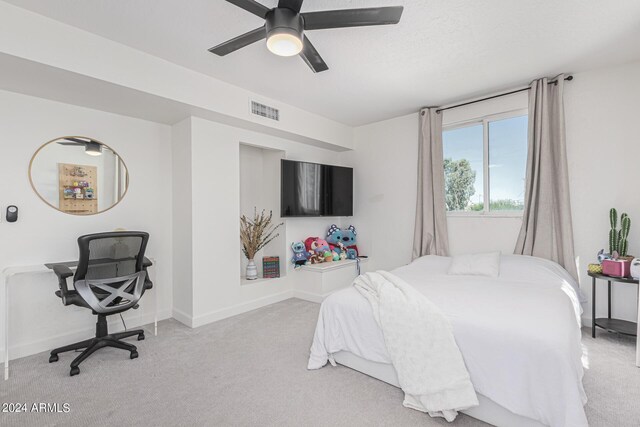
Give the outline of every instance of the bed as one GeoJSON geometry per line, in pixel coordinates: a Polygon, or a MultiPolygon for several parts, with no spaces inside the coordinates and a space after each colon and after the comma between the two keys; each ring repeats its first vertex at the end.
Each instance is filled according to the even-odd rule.
{"type": "MultiPolygon", "coordinates": [[[[468,415],[498,426],[587,426],[584,408],[586,397],[582,384],[583,371],[580,320],[582,295],[577,284],[565,270],[553,262],[529,256],[501,255],[500,260],[500,275],[496,278],[473,276],[455,276],[447,274],[450,257],[426,256],[391,272],[413,286],[439,307],[451,323],[453,333],[481,405],[465,411],[468,415]]],[[[382,331],[375,321],[370,304],[353,286],[332,294],[322,303],[311,350],[308,369],[319,369],[328,362],[337,362],[398,387],[398,380],[386,349],[382,331]]]]}

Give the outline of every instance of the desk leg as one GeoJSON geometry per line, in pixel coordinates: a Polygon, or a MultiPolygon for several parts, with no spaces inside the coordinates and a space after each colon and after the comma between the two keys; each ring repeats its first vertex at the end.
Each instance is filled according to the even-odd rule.
{"type": "Polygon", "coordinates": [[[592,338],[596,338],[596,327],[595,323],[596,319],[596,278],[592,276],[592,338]]]}
{"type": "Polygon", "coordinates": [[[611,299],[612,294],[611,281],[608,281],[608,318],[611,319],[611,299]]]}
{"type": "MultiPolygon", "coordinates": [[[[640,337],[640,285],[638,285],[638,304],[639,310],[638,308],[637,331],[637,337],[639,337],[640,337]]],[[[638,342],[638,338],[636,342],[636,366],[640,368],[640,346],[638,342]]]]}
{"type": "Polygon", "coordinates": [[[4,381],[8,380],[9,376],[9,306],[8,302],[9,294],[9,290],[7,280],[7,276],[3,275],[3,282],[5,289],[5,296],[3,304],[4,306],[5,319],[4,324],[5,349],[4,370],[4,381]]]}
{"type": "Polygon", "coordinates": [[[158,292],[157,286],[155,290],[154,288],[155,301],[154,320],[154,336],[157,336],[158,326],[157,328],[158,322],[158,306],[159,308],[158,301],[158,292]]]}

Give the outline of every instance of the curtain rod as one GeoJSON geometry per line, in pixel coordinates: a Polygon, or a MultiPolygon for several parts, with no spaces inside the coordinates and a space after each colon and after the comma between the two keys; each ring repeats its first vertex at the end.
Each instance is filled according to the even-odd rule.
{"type": "MultiPolygon", "coordinates": [[[[437,115],[438,114],[443,111],[460,107],[480,102],[492,99],[521,92],[526,91],[530,89],[530,87],[525,87],[525,88],[514,90],[508,92],[495,95],[475,100],[442,108],[436,110],[437,115]]],[[[573,76],[569,75],[563,80],[569,81],[573,80],[573,76]]],[[[551,84],[557,85],[557,80],[553,80],[548,83],[551,84]]]]}

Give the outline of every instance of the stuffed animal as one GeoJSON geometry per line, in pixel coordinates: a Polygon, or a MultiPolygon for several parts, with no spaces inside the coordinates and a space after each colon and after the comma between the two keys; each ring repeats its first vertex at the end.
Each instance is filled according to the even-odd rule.
{"type": "Polygon", "coordinates": [[[334,224],[332,224],[329,228],[327,232],[327,241],[332,248],[336,246],[337,242],[341,242],[342,240],[342,231],[334,224]]]}
{"type": "Polygon", "coordinates": [[[309,259],[310,254],[306,251],[305,246],[303,242],[295,242],[291,244],[291,246],[293,252],[293,256],[291,260],[294,265],[297,266],[305,265],[309,259]]]}
{"type": "Polygon", "coordinates": [[[315,253],[312,253],[309,258],[310,263],[312,264],[316,264],[324,262],[324,258],[315,253]]]}
{"type": "Polygon", "coordinates": [[[327,233],[327,241],[329,244],[331,250],[339,253],[336,249],[339,242],[346,247],[347,259],[356,259],[358,256],[358,249],[356,243],[356,235],[357,235],[355,227],[351,225],[346,229],[339,229],[336,224],[332,224],[327,233]]]}
{"type": "Polygon", "coordinates": [[[597,253],[598,262],[601,263],[605,260],[608,260],[613,259],[613,255],[604,252],[604,249],[602,249],[597,253]]]}
{"type": "Polygon", "coordinates": [[[342,242],[338,241],[336,245],[332,247],[333,262],[334,261],[339,261],[347,259],[347,249],[342,242]]]}
{"type": "Polygon", "coordinates": [[[308,252],[317,253],[323,255],[325,251],[330,251],[330,247],[326,240],[324,240],[318,237],[310,237],[305,240],[305,246],[308,252]]]}
{"type": "Polygon", "coordinates": [[[318,237],[310,237],[305,240],[305,246],[307,251],[317,256],[316,258],[310,258],[312,263],[333,261],[333,257],[329,245],[326,241],[318,237]]]}

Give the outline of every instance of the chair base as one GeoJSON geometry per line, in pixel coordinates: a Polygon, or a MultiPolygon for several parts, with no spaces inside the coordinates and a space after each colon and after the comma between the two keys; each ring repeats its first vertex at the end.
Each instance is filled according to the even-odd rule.
{"type": "Polygon", "coordinates": [[[51,351],[49,360],[50,364],[59,360],[58,354],[65,352],[83,349],[82,353],[73,360],[70,365],[70,376],[80,374],[79,365],[93,353],[103,347],[112,347],[130,351],[130,359],[134,359],[138,357],[137,347],[121,340],[135,335],[137,335],[139,341],[145,339],[144,330],[139,329],[110,334],[107,333],[106,317],[103,315],[98,315],[98,321],[96,325],[96,337],[91,339],[86,340],[58,348],[51,351]]]}

